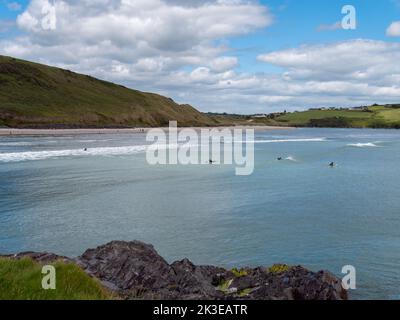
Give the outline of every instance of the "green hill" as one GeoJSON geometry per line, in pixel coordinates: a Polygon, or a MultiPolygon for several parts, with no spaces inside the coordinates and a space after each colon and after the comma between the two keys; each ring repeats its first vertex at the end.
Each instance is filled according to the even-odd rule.
{"type": "Polygon", "coordinates": [[[283,114],[278,114],[274,116],[270,120],[277,125],[293,126],[298,127],[329,127],[352,128],[400,128],[400,105],[391,105],[381,106],[376,105],[368,107],[362,107],[354,109],[348,109],[310,110],[302,112],[287,113],[283,114]]]}
{"type": "Polygon", "coordinates": [[[354,109],[324,109],[299,112],[271,114],[264,118],[247,115],[211,114],[202,114],[190,105],[179,105],[169,98],[156,94],[129,89],[120,85],[96,79],[90,76],[78,74],[71,71],[17,59],[10,57],[0,56],[0,126],[20,128],[110,128],[167,126],[170,120],[177,120],[180,126],[252,125],[288,126],[297,127],[315,127],[400,128],[400,105],[373,106],[354,109]]]}
{"type": "Polygon", "coordinates": [[[152,93],[146,93],[126,88],[122,86],[65,70],[0,55],[0,126],[23,128],[68,128],[91,127],[143,127],[166,126],[170,120],[177,120],[180,126],[202,126],[215,125],[215,121],[188,105],[179,105],[171,99],[152,93]]]}
{"type": "Polygon", "coordinates": [[[400,105],[378,105],[361,107],[352,109],[339,108],[325,109],[312,109],[300,112],[289,112],[275,113],[267,115],[245,115],[217,114],[209,113],[208,116],[222,124],[251,125],[262,125],[286,127],[316,127],[339,128],[387,128],[400,129],[400,105]]]}

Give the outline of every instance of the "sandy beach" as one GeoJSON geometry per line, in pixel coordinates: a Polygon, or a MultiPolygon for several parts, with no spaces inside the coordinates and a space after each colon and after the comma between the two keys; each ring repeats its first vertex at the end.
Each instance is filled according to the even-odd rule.
{"type": "MultiPolygon", "coordinates": [[[[36,136],[47,135],[45,136],[54,135],[71,135],[94,134],[133,134],[144,133],[154,128],[136,128],[114,129],[48,129],[27,129],[5,128],[0,128],[0,136],[36,136]]],[[[221,129],[225,128],[234,129],[253,129],[257,131],[284,130],[293,129],[295,128],[283,127],[259,126],[232,126],[230,127],[213,127],[216,129],[221,129]]],[[[192,128],[198,130],[204,129],[202,128],[192,128]]],[[[160,129],[168,129],[167,127],[160,129]]],[[[181,127],[180,130],[185,128],[181,127]]]]}

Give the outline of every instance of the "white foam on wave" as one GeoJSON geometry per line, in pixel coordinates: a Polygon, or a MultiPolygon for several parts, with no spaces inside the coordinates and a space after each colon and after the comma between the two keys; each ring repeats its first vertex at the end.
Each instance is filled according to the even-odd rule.
{"type": "Polygon", "coordinates": [[[286,160],[294,162],[297,162],[297,158],[296,160],[295,157],[291,156],[289,156],[284,159],[286,160]]]}
{"type": "Polygon", "coordinates": [[[100,142],[105,141],[103,140],[77,140],[77,142],[85,143],[89,143],[100,142]]]}
{"type": "Polygon", "coordinates": [[[236,143],[253,143],[257,144],[270,143],[283,143],[302,142],[323,142],[328,140],[325,138],[302,138],[300,139],[281,139],[267,140],[263,140],[245,141],[241,141],[236,143]]]}
{"type": "Polygon", "coordinates": [[[30,146],[34,144],[30,142],[0,142],[0,146],[12,147],[21,146],[30,146]]]}
{"type": "Polygon", "coordinates": [[[368,143],[356,143],[348,144],[347,146],[351,147],[364,148],[370,148],[373,147],[371,148],[381,147],[379,146],[375,143],[370,142],[368,143]]]}
{"type": "Polygon", "coordinates": [[[86,150],[80,149],[55,150],[43,151],[22,152],[6,153],[0,153],[0,162],[19,162],[24,161],[43,160],[47,159],[64,157],[85,156],[107,156],[130,155],[134,154],[143,153],[147,150],[152,148],[165,149],[170,149],[179,147],[173,144],[169,145],[163,144],[157,145],[137,145],[133,146],[111,147],[106,147],[90,148],[86,150]]]}
{"type": "Polygon", "coordinates": [[[88,139],[84,140],[77,140],[77,142],[82,143],[90,143],[101,142],[105,142],[112,141],[112,139],[103,139],[97,140],[91,139],[88,139]]]}
{"type": "Polygon", "coordinates": [[[50,144],[54,144],[59,142],[60,141],[52,140],[41,140],[39,141],[33,141],[29,142],[25,141],[14,141],[0,142],[0,147],[12,147],[29,146],[33,146],[50,144]]]}

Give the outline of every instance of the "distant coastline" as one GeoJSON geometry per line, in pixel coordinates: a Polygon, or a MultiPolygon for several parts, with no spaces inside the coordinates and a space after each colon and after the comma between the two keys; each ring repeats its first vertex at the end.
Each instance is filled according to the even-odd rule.
{"type": "Polygon", "coordinates": [[[375,104],[370,106],[348,107],[320,107],[302,111],[295,111],[295,106],[289,106],[281,112],[245,115],[224,113],[202,112],[190,105],[177,103],[173,99],[157,94],[130,89],[123,86],[66,70],[0,55],[0,123],[1,135],[22,135],[101,133],[130,133],[143,132],[143,128],[167,127],[170,120],[178,121],[180,127],[219,127],[240,126],[256,128],[261,126],[264,130],[294,127],[321,128],[371,128],[400,129],[400,104],[375,104]]]}
{"type": "MultiPolygon", "coordinates": [[[[29,136],[52,135],[72,135],[95,134],[137,134],[144,133],[154,128],[131,128],[111,129],[109,128],[99,129],[35,129],[4,128],[3,128],[0,128],[0,136],[29,136]]],[[[286,130],[292,130],[296,128],[290,127],[284,127],[262,126],[232,126],[224,127],[213,127],[218,129],[226,128],[233,129],[237,128],[246,129],[253,129],[259,131],[286,130]]],[[[199,130],[207,127],[190,127],[199,130]]],[[[158,127],[164,129],[169,129],[166,127],[158,127]]]]}
{"type": "Polygon", "coordinates": [[[257,125],[282,126],[289,127],[312,128],[360,128],[383,129],[400,129],[400,104],[393,104],[383,105],[373,104],[375,105],[349,108],[338,107],[336,108],[315,108],[304,111],[279,112],[267,114],[244,115],[230,114],[220,114],[206,113],[207,116],[218,122],[227,123],[231,122],[236,124],[243,123],[257,125]]]}

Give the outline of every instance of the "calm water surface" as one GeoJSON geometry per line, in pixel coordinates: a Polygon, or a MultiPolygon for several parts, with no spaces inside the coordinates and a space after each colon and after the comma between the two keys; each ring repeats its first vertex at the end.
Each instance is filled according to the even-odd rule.
{"type": "Polygon", "coordinates": [[[350,264],[357,268],[358,289],[352,293],[352,298],[400,299],[400,131],[382,130],[322,129],[300,129],[288,131],[256,132],[255,173],[246,177],[235,176],[233,166],[148,166],[144,154],[145,135],[99,135],[24,137],[0,137],[0,253],[12,253],[27,250],[48,251],[71,256],[79,255],[86,249],[114,240],[140,240],[154,244],[160,254],[170,261],[187,257],[197,264],[214,264],[227,267],[269,265],[275,263],[301,264],[314,270],[328,269],[340,276],[342,266],[350,264]],[[332,160],[339,164],[333,170],[327,166],[332,160]],[[285,161],[275,161],[281,155],[285,161]]]}

